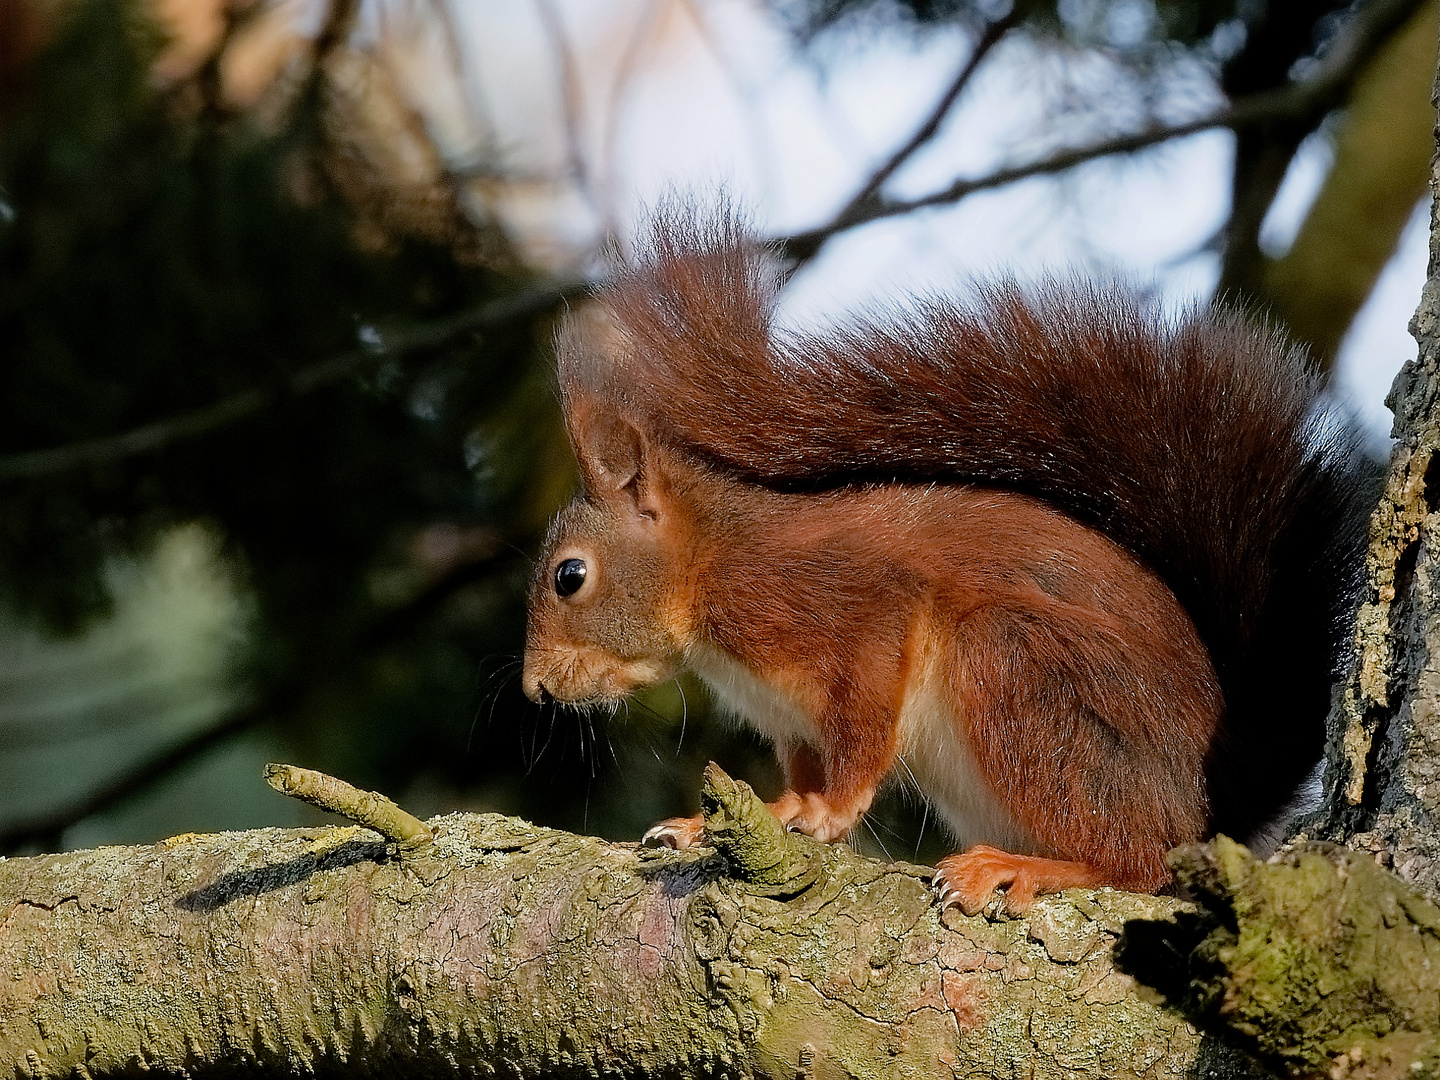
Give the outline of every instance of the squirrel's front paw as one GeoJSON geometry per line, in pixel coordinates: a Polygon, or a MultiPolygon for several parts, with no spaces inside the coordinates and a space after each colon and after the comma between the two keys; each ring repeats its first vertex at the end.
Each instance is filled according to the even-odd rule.
{"type": "Polygon", "coordinates": [[[642,838],[642,845],[649,847],[660,847],[676,849],[687,849],[699,845],[704,839],[704,819],[698,816],[687,818],[673,818],[664,820],[646,831],[642,838]]]}

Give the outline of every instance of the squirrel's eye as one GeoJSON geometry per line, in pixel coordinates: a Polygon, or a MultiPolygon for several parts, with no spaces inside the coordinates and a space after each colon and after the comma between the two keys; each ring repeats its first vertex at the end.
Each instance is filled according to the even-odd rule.
{"type": "Polygon", "coordinates": [[[586,579],[587,571],[586,563],[582,560],[577,558],[563,560],[556,568],[554,581],[557,594],[562,598],[570,596],[580,589],[586,579]]]}

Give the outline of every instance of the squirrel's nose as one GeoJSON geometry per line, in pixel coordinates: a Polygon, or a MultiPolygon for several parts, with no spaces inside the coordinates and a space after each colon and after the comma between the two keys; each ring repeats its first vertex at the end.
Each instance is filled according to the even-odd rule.
{"type": "Polygon", "coordinates": [[[527,698],[537,703],[544,704],[552,703],[555,699],[549,690],[544,686],[538,673],[530,669],[528,662],[522,674],[522,689],[527,698]]]}

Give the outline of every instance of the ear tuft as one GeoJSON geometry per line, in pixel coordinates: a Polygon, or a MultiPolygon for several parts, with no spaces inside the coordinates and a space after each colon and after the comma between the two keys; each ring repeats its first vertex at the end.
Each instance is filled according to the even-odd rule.
{"type": "Polygon", "coordinates": [[[568,414],[574,404],[585,401],[612,400],[621,397],[628,372],[627,361],[633,350],[622,327],[604,305],[591,301],[567,313],[558,330],[556,340],[557,373],[563,402],[568,414]]]}

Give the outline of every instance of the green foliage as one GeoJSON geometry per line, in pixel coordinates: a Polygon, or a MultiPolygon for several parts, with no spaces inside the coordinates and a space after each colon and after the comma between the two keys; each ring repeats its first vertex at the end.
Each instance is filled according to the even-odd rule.
{"type": "MultiPolygon", "coordinates": [[[[497,468],[480,481],[465,464],[465,441],[488,416],[505,406],[540,361],[536,327],[524,321],[394,359],[379,359],[358,377],[300,396],[280,392],[294,372],[360,346],[363,337],[450,315],[518,284],[463,265],[443,245],[404,238],[383,253],[356,246],[353,213],[327,186],[316,94],[302,95],[288,123],[276,133],[183,104],[155,87],[149,66],[159,42],[121,0],[81,4],[24,81],[25,97],[0,126],[0,456],[110,437],[250,391],[276,392],[273,404],[255,417],[145,455],[115,457],[97,466],[0,483],[0,599],[5,607],[59,631],[77,630],[107,611],[106,560],[144,551],[168,528],[198,520],[217,533],[251,593],[259,620],[245,664],[258,694],[291,684],[313,699],[315,686],[360,662],[367,639],[395,602],[374,589],[375,576],[400,561],[407,539],[427,523],[502,528],[507,509],[533,479],[524,467],[497,468]]],[[[518,648],[521,621],[513,598],[483,627],[481,646],[518,648]]],[[[452,648],[443,654],[472,680],[477,658],[452,648]]],[[[326,709],[301,710],[323,729],[326,709]]],[[[408,685],[429,682],[411,670],[408,685]]]]}

